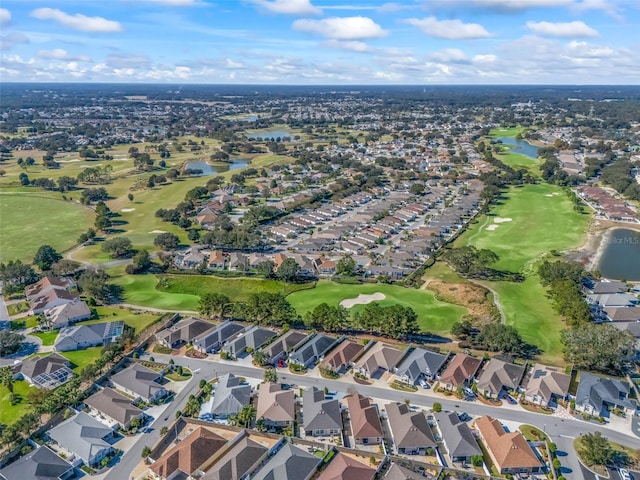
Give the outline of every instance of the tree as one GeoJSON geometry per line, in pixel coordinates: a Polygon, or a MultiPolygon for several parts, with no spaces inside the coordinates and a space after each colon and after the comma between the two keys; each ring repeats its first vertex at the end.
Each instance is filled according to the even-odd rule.
{"type": "Polygon", "coordinates": [[[203,315],[223,319],[226,308],[232,303],[229,297],[223,294],[215,292],[210,292],[201,296],[199,306],[199,310],[203,315]]]}
{"type": "Polygon", "coordinates": [[[421,195],[424,193],[425,189],[425,185],[421,183],[414,183],[410,188],[409,192],[414,195],[421,195]]]}
{"type": "Polygon", "coordinates": [[[264,351],[260,350],[255,350],[252,355],[253,361],[256,364],[260,366],[264,366],[268,365],[269,361],[268,357],[267,356],[264,351]]]}
{"type": "Polygon", "coordinates": [[[276,383],[277,381],[277,373],[275,369],[276,368],[268,368],[264,370],[264,376],[263,378],[264,382],[269,382],[276,383]]]}
{"type": "Polygon", "coordinates": [[[86,232],[81,234],[78,238],[77,242],[80,243],[84,243],[88,242],[92,240],[96,237],[96,230],[89,228],[86,232]]]}
{"type": "Polygon", "coordinates": [[[483,465],[484,460],[483,455],[477,454],[479,455],[473,455],[471,458],[471,464],[474,466],[479,467],[483,465]]]}
{"type": "Polygon", "coordinates": [[[315,307],[313,311],[307,313],[305,317],[305,323],[313,328],[318,328],[330,332],[336,332],[342,330],[347,324],[349,315],[347,310],[341,306],[331,306],[326,303],[323,303],[315,307]]]}
{"type": "Polygon", "coordinates": [[[152,264],[151,258],[149,253],[146,249],[142,249],[136,253],[133,257],[131,266],[132,268],[132,273],[138,273],[146,271],[152,264]]]}
{"type": "Polygon", "coordinates": [[[154,245],[158,246],[164,250],[174,250],[180,245],[180,241],[177,235],[170,233],[163,233],[159,235],[154,239],[154,245]]]}
{"type": "Polygon", "coordinates": [[[248,320],[261,325],[267,325],[278,326],[286,323],[291,324],[300,320],[295,310],[286,298],[282,293],[259,292],[257,293],[251,293],[247,302],[238,305],[238,313],[242,315],[248,320]]]}
{"type": "Polygon", "coordinates": [[[611,463],[615,456],[615,452],[607,438],[603,436],[600,432],[594,432],[582,436],[581,439],[582,448],[579,448],[578,451],[583,460],[588,466],[597,465],[607,465],[611,463]]]}
{"type": "Polygon", "coordinates": [[[10,355],[18,351],[21,345],[25,338],[23,335],[13,332],[9,330],[0,331],[0,357],[10,355]]]}
{"type": "Polygon", "coordinates": [[[625,364],[634,351],[635,339],[629,332],[620,330],[611,324],[589,324],[573,329],[566,329],[561,332],[561,341],[564,346],[564,356],[566,361],[578,368],[610,374],[624,372],[625,364]]]}
{"type": "Polygon", "coordinates": [[[438,413],[442,411],[442,407],[441,403],[437,402],[435,402],[432,408],[433,412],[438,413]]]}
{"type": "Polygon", "coordinates": [[[58,187],[60,191],[65,192],[63,191],[68,191],[74,189],[78,182],[79,181],[75,178],[67,176],[62,176],[58,178],[58,187]]]}
{"type": "Polygon", "coordinates": [[[120,292],[119,287],[107,284],[109,277],[103,270],[86,270],[79,276],[77,283],[80,289],[87,295],[101,303],[107,303],[117,298],[120,292]]]}
{"type": "Polygon", "coordinates": [[[39,277],[30,265],[24,264],[19,260],[14,261],[10,261],[6,264],[0,262],[0,279],[3,283],[3,292],[7,294],[10,293],[14,293],[24,289],[26,285],[36,282],[39,277]]]}
{"type": "Polygon", "coordinates": [[[129,200],[129,201],[133,201],[134,199],[134,195],[131,193],[130,192],[127,196],[129,200]]]}
{"type": "Polygon", "coordinates": [[[464,339],[473,332],[473,327],[471,323],[468,319],[464,319],[459,322],[457,322],[452,325],[450,330],[451,334],[460,339],[464,339]]]}
{"type": "Polygon", "coordinates": [[[256,272],[261,276],[265,278],[272,278],[274,274],[275,264],[272,260],[267,260],[256,265],[256,272]]]}
{"type": "Polygon", "coordinates": [[[277,278],[286,282],[291,282],[296,281],[298,277],[300,272],[300,267],[297,263],[293,258],[289,257],[284,260],[276,270],[276,278],[277,278]]]}
{"type": "Polygon", "coordinates": [[[492,351],[498,351],[510,353],[518,353],[522,351],[524,346],[524,342],[515,328],[515,327],[501,323],[492,323],[484,326],[476,339],[477,343],[487,350],[492,351]]]}
{"type": "Polygon", "coordinates": [[[19,179],[22,186],[26,186],[30,185],[30,180],[27,174],[23,172],[19,174],[19,179]]]}
{"type": "Polygon", "coordinates": [[[256,409],[250,404],[244,405],[240,412],[237,414],[236,419],[239,424],[246,428],[248,428],[255,417],[256,413],[256,409]]]}
{"type": "Polygon", "coordinates": [[[123,258],[131,256],[134,252],[131,240],[126,237],[119,237],[108,240],[103,243],[101,248],[103,252],[109,253],[112,258],[123,258]]]}
{"type": "Polygon", "coordinates": [[[59,276],[63,276],[73,274],[81,268],[81,263],[71,260],[63,259],[57,262],[51,266],[51,270],[54,275],[59,276]]]}
{"type": "Polygon", "coordinates": [[[50,269],[52,265],[63,258],[54,248],[49,245],[41,245],[37,251],[34,257],[33,263],[39,267],[41,271],[45,271],[50,269]]]}
{"type": "Polygon", "coordinates": [[[472,277],[477,276],[486,276],[491,265],[498,261],[498,256],[492,251],[485,249],[478,249],[473,246],[463,246],[465,247],[456,248],[446,251],[443,255],[444,260],[459,274],[472,277]]]}
{"type": "Polygon", "coordinates": [[[112,220],[108,217],[103,215],[99,215],[95,217],[94,226],[99,230],[106,232],[113,226],[113,224],[112,220]]]}
{"type": "Polygon", "coordinates": [[[336,273],[339,275],[351,276],[355,276],[356,274],[357,263],[350,255],[346,255],[339,259],[336,265],[336,273]]]}
{"type": "Polygon", "coordinates": [[[144,459],[145,459],[150,455],[152,450],[151,449],[149,446],[145,445],[141,453],[141,457],[144,459]]]}
{"type": "Polygon", "coordinates": [[[13,368],[10,366],[0,367],[0,384],[6,387],[10,394],[13,394],[13,386],[14,382],[13,373],[13,368]]]}

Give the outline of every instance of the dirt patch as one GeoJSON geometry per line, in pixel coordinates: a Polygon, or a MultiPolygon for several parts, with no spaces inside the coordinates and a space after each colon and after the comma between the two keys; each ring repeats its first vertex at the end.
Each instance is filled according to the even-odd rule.
{"type": "Polygon", "coordinates": [[[469,310],[469,314],[476,319],[477,326],[492,323],[499,317],[499,313],[489,297],[489,291],[479,285],[463,283],[448,283],[437,280],[431,280],[428,285],[429,290],[434,291],[438,299],[445,302],[463,306],[469,310]]]}

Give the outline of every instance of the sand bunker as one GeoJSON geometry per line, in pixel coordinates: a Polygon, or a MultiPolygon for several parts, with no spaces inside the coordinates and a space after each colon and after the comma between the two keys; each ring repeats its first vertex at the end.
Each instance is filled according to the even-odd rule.
{"type": "Polygon", "coordinates": [[[153,230],[148,233],[160,234],[163,233],[167,233],[166,231],[162,230],[153,230]]]}
{"type": "Polygon", "coordinates": [[[544,196],[548,197],[552,197],[555,195],[551,194],[547,194],[544,196]]]}
{"type": "Polygon", "coordinates": [[[379,292],[371,294],[359,294],[357,298],[347,299],[341,301],[339,305],[346,308],[350,308],[355,305],[368,304],[374,301],[383,300],[386,298],[384,294],[379,292]]]}
{"type": "Polygon", "coordinates": [[[65,159],[67,160],[56,159],[55,161],[59,163],[65,163],[78,162],[81,160],[77,159],[65,159]]]}
{"type": "Polygon", "coordinates": [[[512,220],[512,218],[502,218],[498,217],[494,219],[494,223],[497,224],[508,222],[511,222],[512,220]]]}
{"type": "Polygon", "coordinates": [[[122,211],[120,212],[124,212],[125,213],[135,211],[135,208],[124,208],[120,210],[122,211]]]}
{"type": "Polygon", "coordinates": [[[497,229],[499,225],[495,224],[491,224],[493,225],[489,225],[486,229],[488,231],[493,231],[497,229]]]}

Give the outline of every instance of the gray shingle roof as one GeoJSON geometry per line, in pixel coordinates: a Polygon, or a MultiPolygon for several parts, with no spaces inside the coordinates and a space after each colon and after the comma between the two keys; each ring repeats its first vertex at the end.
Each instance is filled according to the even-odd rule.
{"type": "Polygon", "coordinates": [[[143,411],[132,404],[130,399],[110,388],[106,388],[94,394],[85,400],[86,404],[120,423],[122,425],[128,424],[132,419],[141,415],[143,411]]]}
{"type": "Polygon", "coordinates": [[[46,446],[40,446],[13,463],[0,470],[0,479],[5,480],[57,480],[74,467],[71,464],[58,456],[46,446]]]}
{"type": "Polygon", "coordinates": [[[161,378],[160,374],[135,362],[131,366],[111,377],[111,382],[115,385],[135,393],[141,397],[147,399],[151,398],[165,388],[157,382],[161,378]]]}
{"type": "Polygon", "coordinates": [[[303,423],[305,431],[322,430],[336,429],[341,430],[343,426],[339,403],[337,399],[325,400],[324,392],[314,387],[306,389],[303,393],[303,423]]]}
{"type": "Polygon", "coordinates": [[[406,404],[396,402],[385,405],[395,444],[399,448],[436,448],[436,443],[425,416],[422,411],[411,412],[406,404]]]}
{"type": "Polygon", "coordinates": [[[91,461],[94,456],[103,450],[111,448],[111,445],[103,439],[113,434],[112,430],[82,411],[52,429],[48,433],[51,439],[52,439],[68,451],[73,453],[87,463],[91,461]]]}
{"type": "Polygon", "coordinates": [[[478,388],[482,391],[488,390],[492,394],[497,395],[503,387],[514,388],[518,387],[524,373],[526,367],[513,364],[494,358],[492,358],[478,377],[478,388]]]}
{"type": "Polygon", "coordinates": [[[434,376],[439,371],[447,357],[444,355],[421,348],[415,348],[402,362],[397,368],[397,375],[406,376],[412,383],[416,383],[421,375],[425,374],[429,376],[434,376]]]}
{"type": "Polygon", "coordinates": [[[451,413],[439,412],[434,415],[439,428],[441,432],[449,454],[452,458],[463,457],[470,457],[474,455],[481,455],[482,453],[480,448],[468,425],[460,420],[456,413],[451,413]]]}
{"type": "Polygon", "coordinates": [[[220,377],[218,382],[215,386],[215,391],[209,411],[212,414],[218,416],[227,416],[234,415],[241,411],[242,407],[250,403],[251,395],[251,385],[240,385],[240,378],[229,373],[220,377]]]}
{"type": "Polygon", "coordinates": [[[336,338],[321,334],[317,334],[289,356],[290,360],[300,364],[305,365],[312,360],[320,358],[324,353],[334,346],[337,342],[336,338]]]}
{"type": "Polygon", "coordinates": [[[202,478],[202,480],[222,480],[239,479],[249,471],[268,451],[266,447],[247,436],[243,438],[224,454],[202,478]]]}
{"type": "Polygon", "coordinates": [[[304,480],[308,479],[318,466],[322,460],[314,455],[288,443],[281,447],[279,451],[273,456],[269,460],[256,474],[252,476],[252,480],[304,480]]]}
{"type": "Polygon", "coordinates": [[[625,408],[636,409],[636,402],[627,398],[630,388],[628,383],[615,379],[598,377],[594,375],[584,372],[581,376],[576,395],[576,405],[591,405],[597,412],[601,411],[605,404],[611,404],[625,408]]]}
{"type": "Polygon", "coordinates": [[[109,343],[117,341],[122,334],[124,327],[124,321],[115,321],[113,322],[108,322],[84,325],[78,325],[62,328],[54,344],[54,348],[59,351],[77,350],[82,344],[100,345],[104,343],[109,343]]]}

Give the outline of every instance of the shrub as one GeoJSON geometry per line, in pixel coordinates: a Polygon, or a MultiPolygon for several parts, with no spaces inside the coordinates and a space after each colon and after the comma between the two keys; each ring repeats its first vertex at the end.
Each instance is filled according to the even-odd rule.
{"type": "Polygon", "coordinates": [[[432,408],[435,413],[438,413],[442,411],[442,406],[439,402],[435,402],[432,408]]]}

